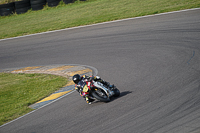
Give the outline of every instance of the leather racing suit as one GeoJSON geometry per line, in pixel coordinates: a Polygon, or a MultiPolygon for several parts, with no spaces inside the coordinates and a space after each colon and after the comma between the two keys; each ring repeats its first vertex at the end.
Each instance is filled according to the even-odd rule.
{"type": "Polygon", "coordinates": [[[91,99],[88,97],[90,92],[88,91],[90,91],[86,84],[86,81],[92,80],[100,82],[106,86],[110,86],[111,85],[107,82],[103,80],[98,76],[88,76],[84,75],[80,78],[82,79],[76,84],[75,85],[75,90],[79,92],[80,95],[84,98],[85,98],[85,99],[88,104],[92,104],[90,103],[95,100],[91,99]]]}

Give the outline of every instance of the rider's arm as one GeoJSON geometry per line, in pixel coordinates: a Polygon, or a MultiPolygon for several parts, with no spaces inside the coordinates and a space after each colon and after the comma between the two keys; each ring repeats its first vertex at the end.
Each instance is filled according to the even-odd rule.
{"type": "Polygon", "coordinates": [[[97,81],[102,82],[103,81],[99,76],[95,76],[94,79],[94,81],[97,81]]]}
{"type": "Polygon", "coordinates": [[[86,79],[90,79],[90,77],[86,75],[83,75],[82,78],[86,79]]]}
{"type": "Polygon", "coordinates": [[[77,85],[75,85],[75,90],[79,92],[80,92],[80,87],[77,85]]]}
{"type": "Polygon", "coordinates": [[[76,85],[75,86],[75,90],[78,91],[81,96],[82,96],[82,88],[80,86],[76,85]]]}

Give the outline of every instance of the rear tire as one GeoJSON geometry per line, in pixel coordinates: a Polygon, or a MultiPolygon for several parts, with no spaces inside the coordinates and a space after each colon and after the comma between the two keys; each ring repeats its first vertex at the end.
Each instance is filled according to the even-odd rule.
{"type": "Polygon", "coordinates": [[[31,10],[31,6],[30,6],[28,7],[27,7],[16,9],[16,13],[19,14],[26,13],[30,8],[31,10]]]}
{"type": "Polygon", "coordinates": [[[46,5],[46,0],[30,0],[30,3],[32,7],[32,5],[37,5],[43,3],[44,5],[46,5]],[[45,3],[45,4],[44,3],[45,3]]]}
{"type": "Polygon", "coordinates": [[[31,7],[33,11],[42,10],[46,4],[45,2],[43,3],[35,4],[31,5],[31,7]]]}
{"type": "Polygon", "coordinates": [[[15,11],[14,2],[6,4],[4,4],[0,5],[0,15],[3,16],[7,16],[14,13],[15,11]]]}
{"type": "Polygon", "coordinates": [[[72,0],[64,0],[62,1],[66,4],[72,3],[74,1],[72,0]]]}
{"type": "Polygon", "coordinates": [[[30,4],[30,0],[29,1],[27,0],[26,1],[24,0],[22,1],[16,1],[15,4],[15,8],[18,9],[28,7],[32,6],[30,4]]]}
{"type": "Polygon", "coordinates": [[[51,0],[47,0],[48,6],[50,7],[54,7],[58,5],[59,4],[60,0],[56,0],[52,1],[51,0]]]}

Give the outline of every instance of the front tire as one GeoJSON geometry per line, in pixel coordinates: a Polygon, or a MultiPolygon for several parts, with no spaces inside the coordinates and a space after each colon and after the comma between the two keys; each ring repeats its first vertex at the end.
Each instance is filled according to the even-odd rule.
{"type": "Polygon", "coordinates": [[[100,95],[97,91],[92,91],[92,93],[91,93],[93,97],[94,97],[99,100],[103,102],[109,102],[110,100],[110,98],[104,93],[106,92],[100,92],[105,94],[103,95],[105,96],[100,95]]]}

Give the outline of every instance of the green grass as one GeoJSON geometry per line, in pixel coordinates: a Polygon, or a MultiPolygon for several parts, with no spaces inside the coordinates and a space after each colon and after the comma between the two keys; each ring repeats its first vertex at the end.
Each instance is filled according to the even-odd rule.
{"type": "Polygon", "coordinates": [[[0,0],[0,5],[3,4],[5,4],[10,3],[16,1],[14,0],[0,0]]]}
{"type": "Polygon", "coordinates": [[[2,4],[6,4],[17,1],[23,1],[21,0],[0,0],[0,6],[2,4]]]}
{"type": "Polygon", "coordinates": [[[38,11],[30,11],[27,13],[18,15],[16,14],[9,16],[4,17],[0,17],[0,39],[19,36],[36,33],[73,27],[82,25],[86,25],[91,24],[108,21],[140,16],[160,13],[179,10],[200,7],[200,0],[89,0],[84,2],[78,1],[74,3],[66,5],[62,3],[58,6],[52,8],[46,7],[42,10],[38,11]]]}
{"type": "Polygon", "coordinates": [[[25,114],[31,111],[32,109],[28,107],[30,105],[38,101],[54,92],[65,85],[66,85],[67,81],[67,79],[63,77],[53,75],[39,74],[18,74],[0,73],[0,121],[0,125],[1,125],[16,118],[25,114]]]}

